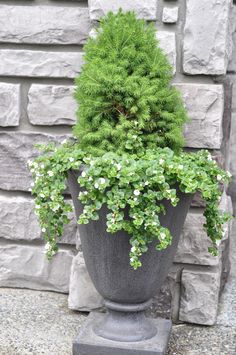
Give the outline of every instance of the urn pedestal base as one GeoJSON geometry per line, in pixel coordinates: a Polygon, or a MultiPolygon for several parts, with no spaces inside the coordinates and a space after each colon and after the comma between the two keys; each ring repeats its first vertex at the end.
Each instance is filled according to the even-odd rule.
{"type": "Polygon", "coordinates": [[[129,342],[110,340],[96,334],[93,329],[98,329],[99,325],[105,322],[107,315],[102,313],[91,312],[81,329],[77,338],[73,344],[73,355],[165,355],[166,353],[172,325],[170,320],[163,319],[159,318],[151,320],[158,331],[153,337],[146,340],[129,342]]]}

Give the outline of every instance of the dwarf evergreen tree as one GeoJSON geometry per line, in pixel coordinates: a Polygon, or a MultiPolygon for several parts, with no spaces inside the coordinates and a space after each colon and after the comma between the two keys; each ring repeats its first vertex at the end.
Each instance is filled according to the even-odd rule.
{"type": "Polygon", "coordinates": [[[80,148],[86,152],[95,156],[103,154],[109,151],[114,151],[119,153],[128,152],[136,153],[149,148],[154,149],[158,147],[168,147],[178,152],[183,145],[183,125],[188,119],[179,92],[171,86],[172,68],[166,56],[160,48],[156,36],[156,31],[153,25],[147,25],[144,20],[138,20],[133,12],[122,13],[121,9],[117,15],[110,13],[101,22],[96,38],[90,38],[85,47],[85,63],[81,74],[76,80],[77,89],[75,95],[79,105],[77,122],[74,128],[74,134],[78,139],[80,148]]]}

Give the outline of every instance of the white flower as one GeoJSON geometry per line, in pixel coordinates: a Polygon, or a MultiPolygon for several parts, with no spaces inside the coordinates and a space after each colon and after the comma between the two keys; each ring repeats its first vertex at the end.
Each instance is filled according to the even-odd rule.
{"type": "Polygon", "coordinates": [[[183,165],[179,165],[178,167],[181,171],[183,169],[183,165]]]}
{"type": "Polygon", "coordinates": [[[164,162],[164,160],[162,159],[161,160],[160,158],[159,163],[161,166],[164,162]]]}
{"type": "Polygon", "coordinates": [[[35,169],[33,168],[29,170],[31,171],[29,172],[34,173],[35,171],[35,169]]]}
{"type": "Polygon", "coordinates": [[[33,165],[33,162],[30,160],[28,160],[27,163],[29,167],[33,165]]]}
{"type": "Polygon", "coordinates": [[[89,175],[88,181],[92,181],[92,177],[90,176],[89,175]]]}
{"type": "Polygon", "coordinates": [[[99,184],[97,183],[95,183],[94,186],[97,190],[99,188],[99,184]]]}
{"type": "Polygon", "coordinates": [[[135,252],[136,250],[136,246],[134,246],[131,248],[131,252],[135,252]]]}
{"type": "Polygon", "coordinates": [[[39,205],[35,205],[35,209],[40,209],[42,207],[39,205]]]}
{"type": "Polygon", "coordinates": [[[54,174],[53,171],[48,171],[48,174],[51,178],[54,174]]]}
{"type": "Polygon", "coordinates": [[[145,186],[149,185],[149,182],[147,180],[144,184],[145,186]]]}
{"type": "Polygon", "coordinates": [[[48,251],[51,249],[51,246],[49,242],[48,241],[45,245],[45,250],[48,251]]]}
{"type": "Polygon", "coordinates": [[[130,259],[131,262],[134,262],[135,260],[132,256],[130,259]]]}
{"type": "Polygon", "coordinates": [[[221,239],[217,239],[219,240],[215,240],[217,241],[215,242],[218,247],[221,243],[221,239]]]}
{"type": "Polygon", "coordinates": [[[45,165],[43,164],[41,164],[40,168],[43,169],[45,168],[45,165]]]}
{"type": "Polygon", "coordinates": [[[232,176],[232,175],[228,170],[226,173],[229,178],[233,177],[232,176]]]}
{"type": "Polygon", "coordinates": [[[133,135],[132,138],[136,139],[137,137],[137,135],[133,135]]]}
{"type": "Polygon", "coordinates": [[[212,157],[211,154],[208,154],[207,160],[208,159],[210,161],[212,161],[212,157]]]}
{"type": "Polygon", "coordinates": [[[99,181],[100,184],[105,184],[106,183],[106,179],[104,178],[100,178],[99,181]]]}
{"type": "Polygon", "coordinates": [[[139,194],[140,196],[140,191],[138,190],[134,190],[134,195],[138,196],[139,194]]]}
{"type": "Polygon", "coordinates": [[[137,197],[136,197],[132,200],[137,201],[137,197]]]}
{"type": "Polygon", "coordinates": [[[84,170],[81,174],[82,177],[85,177],[86,176],[86,172],[84,170]]]}
{"type": "Polygon", "coordinates": [[[70,162],[73,162],[74,160],[73,156],[72,158],[71,156],[69,159],[70,162]]]}
{"type": "Polygon", "coordinates": [[[160,239],[163,239],[161,240],[165,239],[166,235],[164,232],[161,232],[160,235],[160,239]]]}
{"type": "Polygon", "coordinates": [[[217,175],[217,179],[218,181],[222,181],[222,176],[221,175],[217,175]]]}
{"type": "Polygon", "coordinates": [[[31,184],[31,187],[33,187],[35,186],[34,182],[31,182],[30,186],[31,184]]]}
{"type": "Polygon", "coordinates": [[[42,228],[42,232],[45,233],[46,232],[46,228],[42,228]]]}
{"type": "Polygon", "coordinates": [[[120,170],[122,166],[121,165],[119,162],[116,166],[118,170],[120,170]]]}
{"type": "Polygon", "coordinates": [[[67,139],[64,139],[61,144],[63,145],[67,143],[67,139]]]}
{"type": "Polygon", "coordinates": [[[46,196],[42,193],[40,193],[39,196],[43,198],[46,196]]]}

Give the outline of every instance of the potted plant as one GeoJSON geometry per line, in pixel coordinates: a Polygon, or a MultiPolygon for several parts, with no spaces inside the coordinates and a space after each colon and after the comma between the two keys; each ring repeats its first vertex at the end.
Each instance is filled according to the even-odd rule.
{"type": "Polygon", "coordinates": [[[67,215],[72,208],[63,195],[68,181],[79,225],[83,252],[88,271],[95,286],[104,298],[109,312],[93,325],[93,331],[99,336],[113,341],[128,342],[142,342],[155,336],[157,332],[155,324],[144,316],[143,311],[160,288],[172,263],[184,221],[194,193],[199,191],[206,203],[204,215],[206,219],[205,227],[212,242],[209,252],[216,256],[218,244],[222,236],[222,226],[230,216],[219,211],[218,206],[221,193],[219,184],[229,181],[230,174],[220,169],[209,153],[204,150],[192,153],[184,152],[183,126],[187,121],[187,116],[179,91],[171,85],[172,68],[157,42],[154,26],[136,18],[133,12],[115,14],[110,13],[102,20],[94,38],[90,38],[85,46],[84,66],[81,74],[76,80],[76,90],[75,97],[79,104],[78,119],[73,131],[74,138],[57,146],[53,144],[38,147],[44,152],[29,165],[34,179],[33,193],[35,197],[36,210],[46,242],[46,253],[49,259],[58,251],[57,242],[63,232],[63,225],[69,221],[67,215]]]}

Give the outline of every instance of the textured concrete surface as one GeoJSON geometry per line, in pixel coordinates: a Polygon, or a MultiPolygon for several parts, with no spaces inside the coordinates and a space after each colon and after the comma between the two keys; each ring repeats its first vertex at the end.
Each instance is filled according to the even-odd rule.
{"type": "Polygon", "coordinates": [[[186,125],[184,135],[185,133],[186,145],[187,147],[196,148],[208,148],[219,149],[221,145],[223,136],[222,135],[222,121],[224,106],[224,90],[222,85],[192,84],[176,84],[176,86],[180,91],[188,112],[191,121],[186,125]]]}
{"type": "Polygon", "coordinates": [[[68,304],[69,308],[73,310],[86,311],[96,310],[103,307],[103,299],[101,295],[97,291],[94,286],[88,273],[82,253],[83,252],[78,252],[78,254],[73,258],[70,277],[70,286],[69,291],[68,304]]]}
{"type": "Polygon", "coordinates": [[[186,20],[184,32],[183,61],[183,66],[184,72],[193,75],[199,74],[212,75],[218,75],[225,74],[231,49],[229,18],[229,12],[232,10],[231,5],[231,0],[224,0],[220,1],[216,0],[209,1],[201,0],[187,0],[186,5],[186,20]]]}
{"type": "Polygon", "coordinates": [[[165,7],[163,8],[162,21],[165,23],[176,23],[178,19],[178,7],[168,8],[170,7],[165,7]]]}
{"type": "Polygon", "coordinates": [[[100,17],[105,15],[109,11],[117,12],[121,7],[125,11],[135,11],[139,18],[143,18],[147,20],[155,20],[157,17],[157,9],[159,1],[153,0],[141,0],[143,1],[135,0],[131,1],[123,0],[89,0],[89,4],[90,18],[92,20],[99,20],[100,17]]]}
{"type": "Polygon", "coordinates": [[[30,123],[34,125],[72,125],[76,122],[76,117],[75,113],[77,108],[77,105],[73,97],[74,91],[74,86],[50,85],[41,85],[33,84],[30,88],[28,95],[29,102],[28,105],[28,115],[30,123]]]}
{"type": "Polygon", "coordinates": [[[83,54],[79,52],[51,52],[32,50],[18,50],[0,49],[0,76],[16,76],[23,77],[21,76],[38,77],[70,78],[74,79],[77,74],[81,71],[81,67],[83,62],[83,54]]]}
{"type": "Polygon", "coordinates": [[[30,191],[32,182],[28,165],[28,161],[32,159],[39,154],[38,150],[34,148],[35,144],[45,144],[50,141],[56,143],[68,138],[68,135],[55,135],[39,133],[17,132],[0,132],[0,167],[1,165],[0,174],[0,189],[7,190],[11,190],[30,191]]]}
{"type": "Polygon", "coordinates": [[[84,43],[88,36],[90,28],[90,22],[88,8],[84,7],[73,8],[71,7],[39,6],[12,6],[0,5],[0,38],[1,42],[20,43],[58,44],[79,44],[84,43]],[[11,17],[11,21],[7,20],[11,17]]]}
{"type": "Polygon", "coordinates": [[[0,244],[0,287],[13,287],[26,288],[40,290],[54,291],[64,293],[68,293],[69,287],[70,270],[74,254],[74,251],[67,248],[61,247],[59,251],[55,256],[52,261],[48,261],[45,255],[45,249],[44,245],[33,246],[31,245],[22,245],[15,243],[9,243],[5,244],[0,244]]]}
{"type": "Polygon", "coordinates": [[[15,289],[3,289],[0,289],[0,355],[26,355],[30,354],[63,355],[71,354],[72,342],[86,317],[85,314],[75,313],[67,308],[67,295],[59,294],[51,292],[44,292],[15,289]]]}
{"type": "Polygon", "coordinates": [[[157,31],[156,36],[156,37],[159,42],[159,44],[162,49],[167,56],[169,61],[173,68],[173,74],[175,74],[176,70],[176,61],[177,57],[176,44],[176,37],[175,33],[171,33],[167,31],[157,31]]]}
{"type": "MultiPolygon", "coordinates": [[[[36,241],[42,240],[42,235],[40,226],[36,214],[34,213],[34,209],[35,205],[32,197],[19,196],[15,197],[11,196],[0,196],[0,237],[7,240],[18,241],[36,241]]],[[[65,225],[63,237],[60,239],[60,243],[75,245],[77,240],[76,236],[77,230],[77,223],[74,216],[74,212],[70,213],[70,218],[71,222],[67,225],[65,225]]]]}
{"type": "Polygon", "coordinates": [[[19,125],[20,115],[20,85],[18,84],[2,83],[0,85],[0,126],[6,127],[9,126],[17,126],[19,125]]]}

